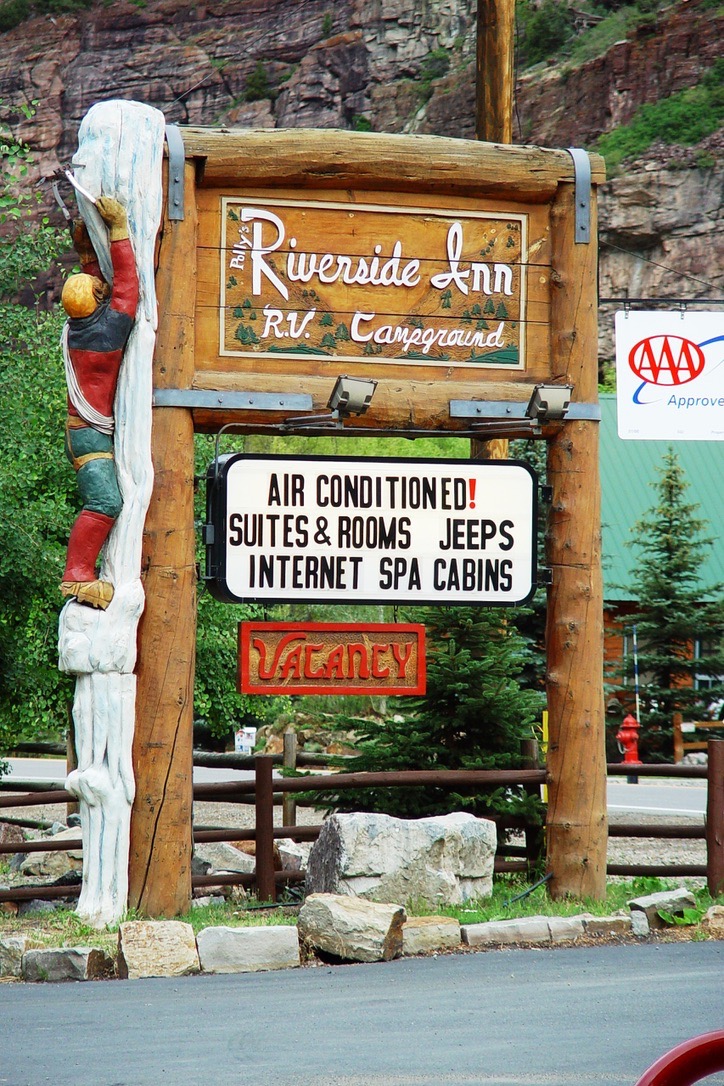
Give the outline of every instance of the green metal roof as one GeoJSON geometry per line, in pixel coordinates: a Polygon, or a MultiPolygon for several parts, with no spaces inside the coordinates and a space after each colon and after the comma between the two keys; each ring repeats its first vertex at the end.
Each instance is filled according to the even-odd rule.
{"type": "Polygon", "coordinates": [[[602,532],[604,599],[609,601],[635,598],[631,592],[623,592],[615,586],[635,584],[634,568],[638,552],[625,544],[633,537],[632,526],[655,505],[656,495],[653,487],[660,479],[657,470],[669,448],[674,448],[688,483],[685,500],[699,506],[695,515],[707,523],[705,535],[715,539],[700,572],[703,587],[724,581],[724,443],[713,441],[653,441],[621,440],[617,433],[616,398],[615,394],[602,394],[600,398],[602,415],[601,426],[600,461],[602,500],[602,532]]]}

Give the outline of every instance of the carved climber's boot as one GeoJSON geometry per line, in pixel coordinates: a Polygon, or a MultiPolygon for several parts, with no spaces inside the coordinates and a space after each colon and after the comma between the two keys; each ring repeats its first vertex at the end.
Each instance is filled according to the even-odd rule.
{"type": "Polygon", "coordinates": [[[80,603],[99,609],[105,610],[112,600],[114,593],[113,585],[109,582],[101,580],[96,580],[89,582],[63,581],[60,586],[61,596],[69,598],[74,598],[80,603]]]}
{"type": "Polygon", "coordinates": [[[79,602],[95,608],[106,609],[113,598],[113,587],[109,582],[98,580],[96,572],[96,561],[114,523],[114,518],[98,512],[83,510],[79,515],[72,529],[68,544],[66,565],[60,589],[62,596],[75,598],[79,602]]]}

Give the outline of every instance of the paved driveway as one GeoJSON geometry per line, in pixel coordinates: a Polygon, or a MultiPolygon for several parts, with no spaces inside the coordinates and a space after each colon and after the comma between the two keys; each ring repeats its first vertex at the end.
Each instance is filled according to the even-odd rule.
{"type": "MultiPolygon", "coordinates": [[[[500,951],[401,960],[384,964],[309,968],[275,973],[57,985],[0,985],[0,1085],[5,1086],[348,1086],[524,1086],[631,1086],[653,1060],[682,1039],[723,1026],[724,1016],[724,941],[659,945],[500,951]]],[[[706,1084],[724,1083],[723,1075],[706,1084]]]]}

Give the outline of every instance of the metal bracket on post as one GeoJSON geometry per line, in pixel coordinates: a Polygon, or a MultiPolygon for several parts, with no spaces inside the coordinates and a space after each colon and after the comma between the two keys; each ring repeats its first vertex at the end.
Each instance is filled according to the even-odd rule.
{"type": "MultiPolygon", "coordinates": [[[[502,424],[508,422],[513,424],[515,420],[523,420],[530,417],[526,415],[527,406],[526,402],[467,400],[451,400],[448,405],[451,418],[465,418],[498,421],[502,424]]],[[[571,402],[565,410],[565,420],[583,420],[599,422],[601,418],[600,404],[594,403],[571,402]]]]}
{"type": "Polygon", "coordinates": [[[590,242],[591,207],[591,166],[588,154],[585,150],[577,148],[567,148],[568,152],[572,157],[574,166],[575,244],[586,244],[590,242]]]}
{"type": "Polygon", "coordinates": [[[154,408],[165,407],[181,407],[191,409],[222,409],[238,411],[283,411],[298,412],[312,409],[312,396],[304,393],[270,393],[167,388],[162,389],[156,388],[153,392],[153,404],[154,408]]]}
{"type": "Polygon", "coordinates": [[[182,221],[184,217],[184,179],[185,151],[182,136],[177,125],[166,125],[165,134],[168,150],[168,219],[182,221]]]}

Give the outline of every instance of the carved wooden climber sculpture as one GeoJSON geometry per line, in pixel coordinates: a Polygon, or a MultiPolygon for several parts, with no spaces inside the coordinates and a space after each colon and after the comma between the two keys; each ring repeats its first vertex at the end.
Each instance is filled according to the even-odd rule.
{"type": "Polygon", "coordinates": [[[112,289],[103,279],[98,260],[83,222],[75,225],[73,237],[83,272],[70,276],[63,287],[62,302],[69,319],[64,329],[63,345],[68,393],[68,418],[66,428],[66,452],[77,474],[77,484],[83,507],[71,530],[60,594],[96,608],[106,609],[113,598],[113,585],[97,577],[95,563],[123,505],[117,479],[113,449],[113,406],[123,353],[133,325],[139,298],[138,278],[125,209],[114,198],[106,196],[97,199],[96,208],[109,229],[110,251],[113,270],[112,289]]]}

